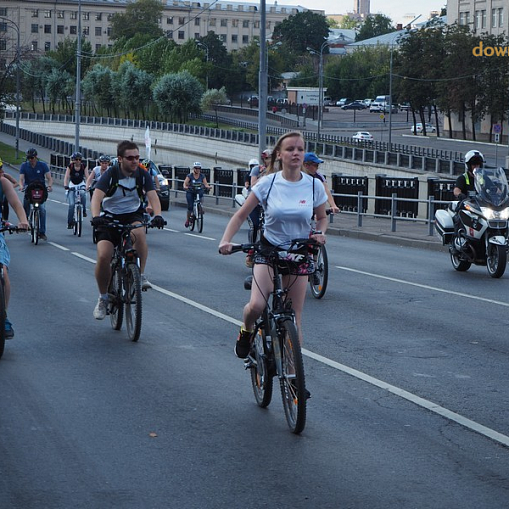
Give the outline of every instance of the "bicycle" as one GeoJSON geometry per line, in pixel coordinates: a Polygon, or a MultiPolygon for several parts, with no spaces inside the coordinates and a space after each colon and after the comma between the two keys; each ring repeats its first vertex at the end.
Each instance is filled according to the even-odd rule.
{"type": "MultiPolygon", "coordinates": [[[[0,263],[0,359],[4,353],[5,345],[5,320],[7,316],[6,310],[5,293],[4,269],[4,265],[0,263]]],[[[22,230],[8,222],[3,222],[0,226],[0,234],[7,231],[11,234],[15,232],[17,233],[22,232],[26,232],[26,230],[22,230]]]]}
{"type": "Polygon", "coordinates": [[[31,238],[31,242],[37,245],[40,237],[40,208],[47,198],[47,190],[44,184],[40,182],[34,182],[25,187],[25,195],[30,204],[30,208],[28,216],[28,220],[31,238]]]}
{"type": "MultiPolygon", "coordinates": [[[[315,272],[308,277],[312,295],[315,299],[320,299],[324,296],[327,289],[328,281],[328,256],[325,244],[317,245],[316,251],[313,256],[315,263],[315,272]]],[[[325,214],[329,215],[332,214],[332,209],[327,209],[325,214]]]]}
{"type": "Polygon", "coordinates": [[[86,184],[79,184],[79,185],[71,187],[68,190],[69,194],[71,192],[75,193],[74,207],[73,228],[73,234],[81,237],[82,232],[83,218],[84,206],[83,208],[82,197],[83,193],[85,193],[86,184]]]}
{"type": "Polygon", "coordinates": [[[114,228],[120,232],[120,242],[115,247],[111,262],[111,274],[108,286],[108,293],[109,299],[107,312],[110,316],[111,325],[114,330],[120,330],[125,316],[126,327],[128,336],[131,341],[137,342],[140,336],[142,321],[142,294],[141,275],[138,255],[133,246],[132,232],[138,228],[153,227],[147,222],[135,224],[122,224],[114,220],[98,228],[114,228]]]}
{"type": "Polygon", "coordinates": [[[203,211],[200,194],[200,190],[202,189],[202,183],[191,185],[189,190],[194,194],[193,210],[189,218],[189,230],[194,232],[195,226],[200,234],[202,233],[203,227],[203,211]]]}
{"type": "MultiPolygon", "coordinates": [[[[261,317],[255,322],[254,337],[250,353],[245,361],[245,369],[250,369],[252,387],[257,404],[264,409],[270,404],[273,392],[273,377],[277,376],[279,380],[286,420],[292,432],[298,434],[304,430],[306,419],[306,403],[309,394],[306,390],[304,368],[301,348],[291,300],[287,298],[289,288],[283,288],[281,270],[289,260],[295,261],[296,256],[302,256],[302,250],[308,251],[318,244],[314,239],[293,239],[289,249],[283,250],[277,247],[269,248],[260,244],[244,244],[233,246],[232,252],[261,253],[266,257],[273,272],[273,289],[261,317]]],[[[251,285],[257,283],[249,276],[243,285],[247,289],[251,289],[251,285]]]]}

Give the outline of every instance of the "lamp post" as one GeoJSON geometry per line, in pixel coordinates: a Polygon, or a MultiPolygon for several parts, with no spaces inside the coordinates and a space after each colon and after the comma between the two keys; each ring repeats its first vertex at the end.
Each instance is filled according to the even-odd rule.
{"type": "Polygon", "coordinates": [[[202,47],[205,49],[206,53],[207,72],[206,75],[206,87],[208,91],[209,85],[208,69],[209,55],[209,49],[208,45],[203,42],[199,41],[196,41],[197,45],[202,47]]]}
{"type": "Polygon", "coordinates": [[[15,156],[17,160],[19,153],[19,128],[20,106],[20,30],[18,25],[13,21],[9,19],[4,17],[0,17],[4,21],[11,24],[17,33],[16,65],[16,133],[15,152],[15,156]]]}
{"type": "Polygon", "coordinates": [[[319,55],[319,109],[318,113],[317,134],[317,141],[320,142],[320,136],[322,120],[323,112],[323,52],[325,48],[329,45],[328,41],[324,41],[320,47],[319,52],[309,47],[306,49],[312,54],[319,55]]]}
{"type": "Polygon", "coordinates": [[[266,121],[267,95],[267,76],[268,72],[267,67],[267,52],[266,29],[266,0],[260,0],[260,38],[259,73],[259,111],[258,118],[259,140],[259,154],[261,154],[266,147],[266,121]]]}
{"type": "Polygon", "coordinates": [[[76,80],[76,95],[75,108],[75,151],[79,151],[80,139],[80,127],[81,105],[81,39],[82,35],[81,18],[81,0],[79,0],[78,11],[78,28],[77,51],[76,80]]]}

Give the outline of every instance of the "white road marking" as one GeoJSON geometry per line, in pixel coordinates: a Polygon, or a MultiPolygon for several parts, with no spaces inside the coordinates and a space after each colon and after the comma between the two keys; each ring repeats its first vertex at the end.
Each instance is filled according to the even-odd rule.
{"type": "MultiPolygon", "coordinates": [[[[443,407],[430,401],[350,367],[303,348],[302,353],[309,358],[377,387],[456,423],[503,445],[509,447],[509,437],[443,407]]],[[[202,304],[153,284],[153,290],[175,299],[227,322],[240,327],[242,322],[202,304]]],[[[474,298],[496,304],[505,305],[507,304],[465,294],[454,292],[419,284],[348,268],[337,266],[337,268],[361,274],[402,283],[469,298],[474,298]]],[[[96,264],[94,260],[73,251],[72,254],[84,260],[96,264]]],[[[49,243],[62,250],[69,250],[53,243],[49,243]]]]}
{"type": "Polygon", "coordinates": [[[197,238],[214,241],[217,239],[213,238],[212,238],[196,234],[188,233],[183,233],[186,235],[197,238]]]}
{"type": "Polygon", "coordinates": [[[509,302],[498,301],[477,296],[470,294],[448,290],[423,284],[415,283],[399,279],[350,268],[341,266],[336,266],[337,269],[360,274],[397,283],[413,286],[425,289],[448,294],[475,300],[506,307],[509,307],[509,302]]]}
{"type": "Polygon", "coordinates": [[[55,243],[53,242],[49,242],[47,243],[63,251],[70,251],[70,249],[63,246],[55,243]]]}

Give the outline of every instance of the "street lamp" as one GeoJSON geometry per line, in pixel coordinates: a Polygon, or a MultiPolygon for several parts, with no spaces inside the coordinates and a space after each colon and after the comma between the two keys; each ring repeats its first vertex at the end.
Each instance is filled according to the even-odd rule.
{"type": "Polygon", "coordinates": [[[206,52],[207,74],[206,72],[206,87],[208,91],[209,85],[208,69],[209,55],[209,49],[208,45],[203,42],[199,41],[195,41],[197,45],[202,47],[205,48],[206,52]]]}
{"type": "Polygon", "coordinates": [[[306,49],[312,54],[319,55],[319,109],[318,113],[317,134],[317,141],[320,142],[320,134],[322,121],[323,111],[323,52],[325,48],[329,45],[328,41],[324,41],[321,46],[319,52],[309,47],[306,49]]]}
{"type": "Polygon", "coordinates": [[[9,19],[4,17],[0,17],[4,21],[11,24],[17,33],[17,39],[16,62],[16,132],[15,155],[17,160],[19,153],[19,128],[20,106],[20,30],[18,25],[13,21],[9,19]]]}
{"type": "Polygon", "coordinates": [[[266,119],[267,97],[267,73],[268,75],[267,54],[266,27],[266,0],[260,0],[260,44],[259,67],[259,87],[258,94],[259,98],[258,119],[259,141],[259,154],[261,154],[266,147],[266,137],[267,123],[266,119]]]}
{"type": "Polygon", "coordinates": [[[76,88],[75,115],[75,152],[79,151],[80,137],[80,127],[81,105],[81,39],[82,35],[81,22],[81,0],[79,0],[78,9],[78,29],[77,52],[76,79],[76,88]]]}

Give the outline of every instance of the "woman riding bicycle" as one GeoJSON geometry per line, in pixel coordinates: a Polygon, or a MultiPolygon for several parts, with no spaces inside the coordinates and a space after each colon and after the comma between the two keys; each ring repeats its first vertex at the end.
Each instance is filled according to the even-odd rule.
{"type": "Polygon", "coordinates": [[[71,157],[71,162],[67,168],[64,178],[64,187],[67,192],[68,209],[67,228],[72,229],[74,225],[74,211],[76,199],[76,193],[81,191],[74,190],[77,186],[83,186],[81,193],[81,202],[83,206],[83,217],[87,217],[86,210],[86,200],[85,185],[89,175],[87,166],[82,162],[83,158],[82,154],[79,152],[74,152],[71,157]]]}
{"type": "MultiPolygon", "coordinates": [[[[288,247],[291,240],[310,236],[322,245],[326,240],[324,233],[327,228],[327,218],[325,208],[327,198],[323,185],[314,185],[314,179],[303,171],[303,162],[305,150],[305,142],[300,132],[289,132],[280,137],[272,153],[269,173],[257,182],[244,204],[234,215],[228,224],[219,245],[220,253],[226,255],[231,253],[232,245],[231,241],[252,210],[259,204],[263,207],[265,222],[261,245],[288,247]],[[315,213],[317,230],[323,232],[312,234],[310,220],[315,213]]],[[[260,316],[264,309],[273,284],[271,271],[267,267],[267,260],[261,255],[256,254],[254,260],[250,302],[244,307],[243,322],[235,347],[235,354],[240,358],[245,358],[249,353],[255,321],[260,316]]],[[[291,300],[295,314],[300,340],[302,344],[301,319],[309,273],[313,266],[312,259],[307,259],[304,263],[299,264],[283,277],[283,286],[289,289],[288,296],[291,300]]]]}
{"type": "Polygon", "coordinates": [[[200,162],[195,162],[193,166],[192,172],[187,175],[184,181],[183,186],[184,190],[186,190],[187,208],[187,216],[185,224],[185,228],[189,227],[189,223],[193,208],[193,203],[197,192],[202,199],[204,194],[204,188],[210,190],[212,186],[209,185],[205,176],[201,172],[202,166],[200,162]]]}

